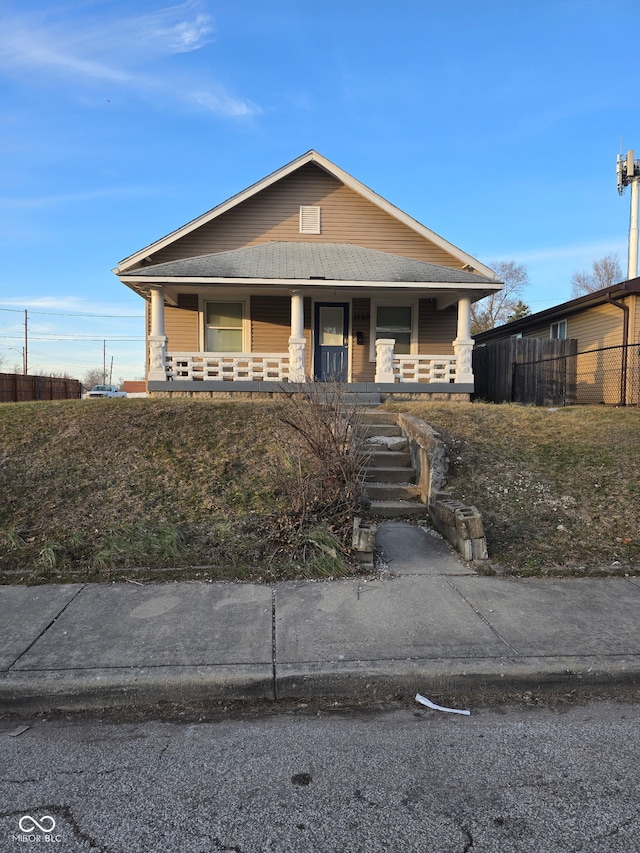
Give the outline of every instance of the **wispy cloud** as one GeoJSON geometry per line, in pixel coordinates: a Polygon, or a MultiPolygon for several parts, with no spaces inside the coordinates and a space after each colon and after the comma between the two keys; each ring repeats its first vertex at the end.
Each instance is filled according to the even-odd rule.
{"type": "Polygon", "coordinates": [[[216,82],[206,87],[187,72],[180,78],[166,70],[166,59],[171,56],[197,51],[213,41],[215,32],[213,21],[201,0],[187,0],[177,5],[157,9],[144,15],[114,16],[112,9],[109,16],[88,16],[82,5],[71,14],[67,10],[50,9],[45,13],[0,11],[0,73],[19,72],[21,82],[46,82],[52,78],[89,86],[98,82],[118,85],[142,95],[157,94],[215,114],[234,117],[251,115],[262,112],[256,105],[225,90],[216,82]]]}
{"type": "Polygon", "coordinates": [[[261,112],[260,108],[246,100],[240,100],[230,95],[220,87],[213,87],[207,90],[195,91],[191,92],[189,96],[192,103],[206,110],[232,116],[248,116],[261,112]]]}
{"type": "Polygon", "coordinates": [[[66,204],[103,199],[135,198],[152,195],[158,192],[157,188],[127,186],[125,187],[103,188],[81,192],[37,196],[24,198],[0,196],[0,210],[20,210],[39,209],[66,204]]]}
{"type": "Polygon", "coordinates": [[[25,309],[37,315],[47,314],[71,317],[78,317],[94,316],[108,319],[115,317],[137,320],[143,313],[142,303],[133,305],[109,302],[62,294],[58,295],[51,295],[11,297],[0,299],[0,318],[6,324],[8,317],[14,314],[22,315],[25,309]]]}

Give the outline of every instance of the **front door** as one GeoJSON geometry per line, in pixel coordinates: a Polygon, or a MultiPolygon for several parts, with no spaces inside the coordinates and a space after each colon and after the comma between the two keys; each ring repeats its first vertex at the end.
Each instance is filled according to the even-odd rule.
{"type": "Polygon", "coordinates": [[[348,328],[349,308],[348,304],[340,303],[316,303],[315,310],[315,332],[314,373],[315,378],[322,381],[335,381],[346,382],[348,377],[348,328]]]}

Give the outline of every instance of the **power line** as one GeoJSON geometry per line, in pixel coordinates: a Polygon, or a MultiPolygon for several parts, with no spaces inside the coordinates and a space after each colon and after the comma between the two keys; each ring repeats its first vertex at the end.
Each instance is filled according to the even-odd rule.
{"type": "MultiPolygon", "coordinates": [[[[145,341],[144,337],[134,336],[105,336],[103,335],[98,337],[62,335],[55,336],[51,335],[38,335],[30,334],[28,340],[71,342],[85,342],[102,341],[106,340],[112,342],[122,342],[145,341]]],[[[11,335],[1,335],[0,340],[23,340],[23,336],[11,335]]]]}
{"type": "MultiPolygon", "coordinates": [[[[142,314],[130,315],[124,315],[120,314],[116,315],[85,313],[57,312],[48,312],[29,309],[29,314],[34,314],[50,316],[81,317],[106,318],[125,319],[135,319],[139,320],[144,319],[142,314]]],[[[23,313],[25,309],[16,309],[0,307],[0,311],[23,313]]]]}
{"type": "MultiPolygon", "coordinates": [[[[37,350],[31,350],[29,355],[42,359],[53,361],[62,361],[65,363],[69,363],[81,365],[94,365],[99,359],[95,358],[86,359],[70,358],[65,354],[64,355],[45,352],[37,350]]],[[[100,361],[102,361],[102,354],[100,354],[100,361]]]]}

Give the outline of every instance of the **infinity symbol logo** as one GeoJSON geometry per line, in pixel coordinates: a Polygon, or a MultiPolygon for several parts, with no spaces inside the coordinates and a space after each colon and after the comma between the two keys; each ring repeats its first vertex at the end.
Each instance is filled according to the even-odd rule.
{"type": "Polygon", "coordinates": [[[19,819],[19,827],[22,832],[31,833],[36,828],[45,833],[49,833],[53,831],[56,825],[56,823],[53,817],[46,815],[42,816],[39,821],[29,815],[25,815],[19,819]]]}

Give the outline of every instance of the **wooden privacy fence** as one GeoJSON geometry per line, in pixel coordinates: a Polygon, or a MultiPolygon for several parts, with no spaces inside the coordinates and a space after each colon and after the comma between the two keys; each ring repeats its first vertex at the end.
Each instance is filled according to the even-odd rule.
{"type": "Polygon", "coordinates": [[[21,402],[43,400],[80,399],[82,395],[82,386],[79,380],[66,378],[0,373],[0,402],[21,402]]]}
{"type": "Polygon", "coordinates": [[[577,354],[577,339],[565,340],[542,338],[511,338],[473,348],[473,367],[475,387],[474,398],[494,402],[515,402],[538,405],[565,405],[575,402],[575,358],[569,358],[577,354]],[[519,365],[528,364],[527,371],[519,371],[519,365]]]}

